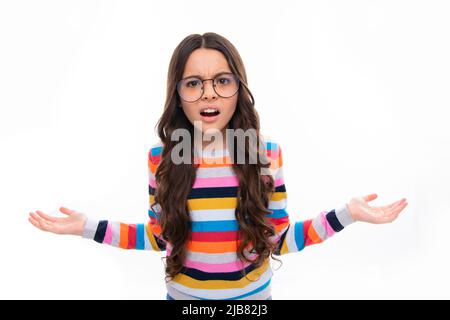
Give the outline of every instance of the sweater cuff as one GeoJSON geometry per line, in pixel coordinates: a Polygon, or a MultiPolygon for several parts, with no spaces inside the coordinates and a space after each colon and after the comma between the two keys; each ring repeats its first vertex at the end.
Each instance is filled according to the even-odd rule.
{"type": "Polygon", "coordinates": [[[345,227],[355,222],[352,217],[348,209],[348,208],[347,204],[344,204],[337,208],[336,207],[335,213],[337,218],[342,226],[345,227]]]}
{"type": "Polygon", "coordinates": [[[98,221],[93,219],[87,218],[86,223],[85,223],[82,235],[82,238],[93,239],[94,239],[97,230],[98,222],[98,221]]]}

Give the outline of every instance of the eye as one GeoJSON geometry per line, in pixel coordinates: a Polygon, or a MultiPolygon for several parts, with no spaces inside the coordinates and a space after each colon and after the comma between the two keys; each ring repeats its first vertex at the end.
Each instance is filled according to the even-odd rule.
{"type": "Polygon", "coordinates": [[[200,81],[198,79],[195,79],[188,81],[186,84],[187,87],[193,87],[197,85],[199,85],[200,81]]]}
{"type": "Polygon", "coordinates": [[[218,84],[223,84],[221,85],[226,84],[227,84],[231,81],[226,77],[220,77],[222,78],[218,78],[217,81],[218,84]]]}

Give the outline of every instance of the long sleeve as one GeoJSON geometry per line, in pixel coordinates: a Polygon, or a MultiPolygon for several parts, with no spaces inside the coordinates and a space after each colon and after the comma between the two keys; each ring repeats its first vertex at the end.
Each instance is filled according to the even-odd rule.
{"type": "MultiPolygon", "coordinates": [[[[166,250],[166,243],[161,236],[161,229],[157,218],[159,211],[154,212],[151,207],[154,202],[155,180],[155,174],[158,162],[158,157],[159,147],[152,147],[148,154],[149,192],[149,207],[148,211],[149,219],[147,223],[129,224],[115,221],[103,220],[99,221],[89,218],[86,222],[83,232],[82,238],[92,239],[98,243],[105,244],[124,249],[151,250],[158,251],[162,251],[166,250]]],[[[159,206],[154,207],[159,209],[159,206]]]]}
{"type": "Polygon", "coordinates": [[[315,218],[301,221],[290,221],[287,209],[287,197],[286,188],[283,175],[283,162],[280,144],[268,142],[267,147],[268,158],[271,162],[270,171],[274,178],[275,182],[275,191],[269,201],[268,209],[272,211],[268,216],[275,227],[276,234],[273,238],[277,245],[277,249],[274,253],[280,255],[300,251],[307,246],[320,243],[342,230],[347,226],[354,222],[345,203],[335,209],[320,212],[315,218]]]}

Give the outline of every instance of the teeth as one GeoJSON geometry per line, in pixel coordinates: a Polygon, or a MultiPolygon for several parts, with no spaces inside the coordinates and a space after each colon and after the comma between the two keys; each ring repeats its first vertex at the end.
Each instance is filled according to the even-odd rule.
{"type": "Polygon", "coordinates": [[[216,109],[211,109],[209,108],[204,110],[201,112],[209,113],[213,113],[219,111],[216,109]]]}

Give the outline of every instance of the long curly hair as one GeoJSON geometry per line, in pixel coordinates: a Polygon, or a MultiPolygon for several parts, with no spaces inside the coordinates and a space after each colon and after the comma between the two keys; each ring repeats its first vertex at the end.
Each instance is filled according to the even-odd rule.
{"type": "Polygon", "coordinates": [[[237,193],[238,204],[235,213],[239,226],[239,243],[237,253],[240,260],[253,263],[255,267],[261,266],[267,258],[273,254],[276,245],[269,239],[275,235],[274,227],[265,215],[272,212],[267,209],[271,193],[274,192],[274,181],[271,175],[261,173],[262,168],[268,168],[270,163],[261,148],[262,140],[260,133],[259,117],[255,108],[255,101],[247,85],[247,77],[243,62],[236,48],[225,38],[212,32],[202,34],[192,34],[183,39],[175,49],[170,61],[167,80],[167,94],[163,113],[157,124],[157,131],[163,145],[161,160],[155,174],[157,186],[153,206],[158,204],[161,210],[159,220],[162,237],[171,244],[172,250],[166,258],[166,279],[170,279],[182,271],[187,251],[187,245],[191,235],[189,209],[187,200],[194,183],[198,165],[194,163],[194,148],[191,149],[190,163],[175,164],[171,160],[171,153],[177,142],[170,139],[174,130],[182,128],[188,130],[192,139],[191,143],[193,147],[194,127],[180,107],[181,101],[175,86],[181,78],[189,55],[198,48],[206,48],[218,50],[224,55],[233,73],[238,76],[240,84],[236,109],[226,128],[254,132],[256,145],[246,139],[243,147],[234,135],[231,156],[232,168],[238,179],[239,185],[237,193]],[[248,161],[251,154],[258,154],[256,163],[248,161]],[[238,154],[245,154],[245,163],[236,160],[238,154]]]}

